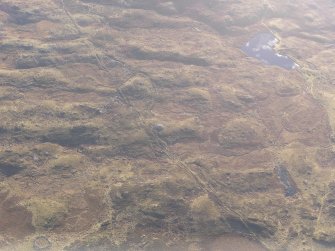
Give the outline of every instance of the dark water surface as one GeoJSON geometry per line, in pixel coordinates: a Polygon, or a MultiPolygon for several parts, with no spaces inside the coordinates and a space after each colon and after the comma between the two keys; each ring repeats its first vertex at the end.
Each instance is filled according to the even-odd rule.
{"type": "Polygon", "coordinates": [[[277,173],[278,177],[284,188],[285,196],[293,196],[298,192],[297,189],[297,188],[289,172],[286,167],[282,166],[278,166],[274,169],[277,173]]]}
{"type": "Polygon", "coordinates": [[[248,56],[256,58],[266,64],[271,65],[276,65],[283,68],[290,70],[295,68],[298,66],[292,59],[287,56],[279,54],[274,47],[279,41],[273,34],[269,33],[259,33],[248,41],[245,45],[241,48],[243,52],[247,54],[248,56]]]}

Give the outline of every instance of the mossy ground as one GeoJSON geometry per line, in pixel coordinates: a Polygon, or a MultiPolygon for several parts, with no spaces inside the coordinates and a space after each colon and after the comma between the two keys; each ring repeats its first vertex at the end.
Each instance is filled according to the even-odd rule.
{"type": "Polygon", "coordinates": [[[0,206],[0,249],[32,250],[35,238],[42,235],[50,241],[52,250],[123,250],[169,250],[174,247],[186,250],[214,250],[230,233],[247,245],[257,245],[247,238],[255,239],[270,250],[312,250],[326,248],[334,243],[332,226],[335,221],[333,204],[334,190],[332,168],[334,164],[334,78],[333,21],[334,3],[326,0],[310,3],[303,1],[292,2],[243,0],[237,3],[229,1],[128,1],[41,1],[5,0],[0,6],[1,33],[3,38],[0,44],[0,115],[0,196],[3,202],[0,206]],[[272,29],[281,40],[277,49],[295,59],[300,67],[292,72],[263,64],[242,54],[239,47],[256,33],[272,29]],[[298,191],[294,196],[285,196],[285,189],[274,168],[279,164],[285,166],[298,191]]]}

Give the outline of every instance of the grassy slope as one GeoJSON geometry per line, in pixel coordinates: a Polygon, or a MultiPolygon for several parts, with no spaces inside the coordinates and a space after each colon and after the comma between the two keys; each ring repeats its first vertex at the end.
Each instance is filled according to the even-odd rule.
{"type": "Polygon", "coordinates": [[[333,141],[334,116],[332,59],[334,55],[331,11],[335,6],[329,1],[320,1],[317,7],[302,0],[295,3],[270,1],[262,3],[245,0],[238,4],[219,1],[179,1],[160,3],[153,1],[131,1],[126,5],[121,1],[65,1],[11,1],[0,2],[1,35],[0,106],[0,147],[1,199],[0,214],[8,216],[0,220],[0,245],[4,248],[10,246],[30,250],[37,245],[36,236],[47,236],[55,251],[65,247],[70,250],[101,248],[154,249],[176,245],[185,248],[200,248],[207,239],[227,233],[241,233],[261,242],[270,249],[293,249],[320,245],[315,240],[333,243],[334,210],[331,204],[335,195],[332,181],[334,160],[333,141]],[[280,49],[296,59],[301,67],[295,71],[288,71],[260,63],[244,56],[238,47],[255,33],[270,29],[281,38],[280,49]],[[292,197],[285,197],[285,188],[274,167],[280,164],[286,167],[298,193],[292,197]]]}

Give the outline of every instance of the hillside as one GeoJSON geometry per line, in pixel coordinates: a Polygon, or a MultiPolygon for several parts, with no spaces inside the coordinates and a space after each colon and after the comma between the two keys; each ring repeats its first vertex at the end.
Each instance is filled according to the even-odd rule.
{"type": "Polygon", "coordinates": [[[330,0],[265,1],[177,0],[172,1],[144,0],[0,0],[0,143],[0,250],[186,250],[190,251],[265,250],[335,250],[335,172],[335,99],[335,2],[330,0]],[[246,55],[240,48],[253,37],[261,32],[271,32],[279,40],[275,50],[291,58],[299,67],[291,70],[267,64],[246,55]]]}

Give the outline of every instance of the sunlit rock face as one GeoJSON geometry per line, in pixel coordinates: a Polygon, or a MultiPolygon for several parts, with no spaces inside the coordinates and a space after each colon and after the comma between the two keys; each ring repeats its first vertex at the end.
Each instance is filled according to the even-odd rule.
{"type": "Polygon", "coordinates": [[[235,1],[207,0],[1,0],[0,8],[0,250],[186,250],[190,251],[245,250],[333,250],[335,246],[334,230],[335,218],[334,202],[335,124],[335,96],[334,2],[329,0],[266,1],[246,0],[235,1]]]}

